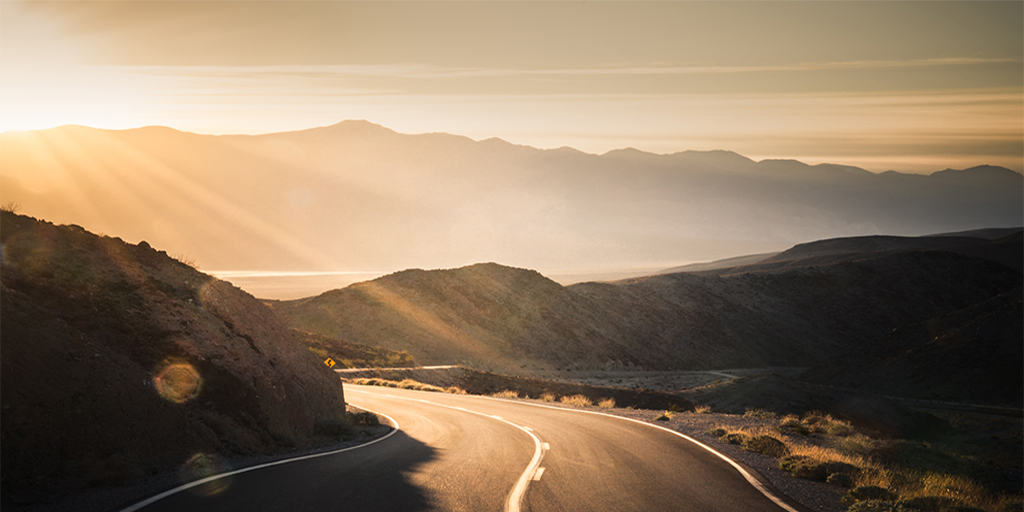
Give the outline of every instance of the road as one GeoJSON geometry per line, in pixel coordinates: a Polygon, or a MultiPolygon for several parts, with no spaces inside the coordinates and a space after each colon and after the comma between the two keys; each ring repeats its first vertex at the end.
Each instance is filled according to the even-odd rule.
{"type": "Polygon", "coordinates": [[[374,444],[331,455],[286,463],[230,476],[220,492],[209,496],[196,490],[203,486],[175,493],[138,509],[146,512],[187,510],[376,511],[536,511],[758,511],[802,510],[799,506],[774,503],[753,479],[712,451],[675,433],[643,423],[610,416],[506,400],[375,387],[346,385],[346,399],[353,405],[388,415],[400,426],[395,434],[374,444]]]}

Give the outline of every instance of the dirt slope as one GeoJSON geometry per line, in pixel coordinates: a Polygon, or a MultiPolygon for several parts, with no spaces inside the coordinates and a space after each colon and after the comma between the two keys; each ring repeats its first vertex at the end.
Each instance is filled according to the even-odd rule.
{"type": "Polygon", "coordinates": [[[562,287],[535,272],[487,264],[451,270],[403,272],[307,299],[276,303],[275,309],[295,327],[359,343],[407,351],[423,364],[462,363],[506,371],[548,368],[641,368],[655,370],[782,366],[828,366],[899,327],[925,321],[972,306],[1021,286],[1021,273],[992,261],[941,250],[884,252],[834,264],[722,276],[681,273],[607,283],[587,283],[562,287]]]}
{"type": "Polygon", "coordinates": [[[76,226],[58,226],[3,211],[0,232],[3,241],[0,365],[1,369],[3,505],[33,502],[86,486],[126,483],[153,472],[182,467],[196,454],[221,455],[268,453],[324,441],[315,434],[318,426],[342,419],[345,399],[338,379],[258,300],[224,282],[213,279],[142,243],[133,246],[115,238],[95,236],[76,226]]]}
{"type": "Polygon", "coordinates": [[[1023,388],[1021,366],[1024,356],[1024,297],[1021,287],[949,314],[898,328],[846,355],[830,367],[815,369],[804,377],[810,380],[925,399],[952,397],[971,403],[990,403],[1020,407],[1023,388]]]}

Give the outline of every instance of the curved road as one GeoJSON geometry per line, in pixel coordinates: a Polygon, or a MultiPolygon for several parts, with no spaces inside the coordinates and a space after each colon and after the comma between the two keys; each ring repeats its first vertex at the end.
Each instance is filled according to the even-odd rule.
{"type": "Polygon", "coordinates": [[[211,510],[465,511],[470,512],[497,511],[759,511],[804,510],[801,506],[770,499],[734,466],[711,451],[672,432],[646,424],[625,419],[522,402],[375,387],[346,385],[346,400],[353,405],[387,415],[398,423],[400,430],[382,441],[330,455],[291,462],[230,476],[226,485],[208,484],[221,491],[208,495],[198,491],[202,486],[172,494],[139,509],[144,511],[211,510]]]}

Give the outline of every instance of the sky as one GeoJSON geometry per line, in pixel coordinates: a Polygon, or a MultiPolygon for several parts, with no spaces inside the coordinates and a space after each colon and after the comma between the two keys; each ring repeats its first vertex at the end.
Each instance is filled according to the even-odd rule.
{"type": "Polygon", "coordinates": [[[755,159],[778,158],[857,165],[872,171],[928,172],[990,163],[1024,171],[1024,2],[483,2],[197,2],[175,1],[60,2],[0,0],[0,131],[40,129],[73,123],[116,130],[157,124],[207,134],[280,132],[333,124],[346,119],[365,119],[404,133],[448,132],[480,139],[492,137],[543,148],[569,146],[596,154],[627,146],[658,153],[725,148],[755,159]]]}

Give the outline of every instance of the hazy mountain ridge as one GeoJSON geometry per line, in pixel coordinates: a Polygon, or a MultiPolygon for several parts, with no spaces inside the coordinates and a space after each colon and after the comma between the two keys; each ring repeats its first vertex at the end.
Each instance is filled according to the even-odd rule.
{"type": "Polygon", "coordinates": [[[989,226],[1018,225],[1024,213],[1024,177],[1007,169],[983,166],[963,171],[940,171],[929,176],[881,173],[836,164],[809,165],[790,160],[754,161],[729,151],[691,152],[658,155],[630,149],[592,155],[566,148],[543,150],[492,139],[480,141],[449,134],[404,135],[366,121],[349,121],[322,128],[256,136],[207,136],[154,127],[119,132],[77,127],[0,134],[0,200],[20,203],[27,213],[135,240],[145,239],[198,260],[204,267],[226,269],[382,269],[455,266],[476,261],[506,261],[532,268],[619,268],[683,260],[704,260],[779,250],[804,240],[882,233],[916,235],[989,226]]]}
{"type": "MultiPolygon", "coordinates": [[[[870,349],[883,358],[887,344],[874,343],[894,330],[966,310],[1022,287],[1021,271],[988,259],[945,251],[945,238],[934,239],[935,247],[922,247],[920,240],[905,241],[916,249],[874,252],[879,240],[861,238],[840,242],[847,245],[863,244],[864,250],[855,257],[820,265],[802,258],[793,267],[764,272],[738,270],[721,276],[681,273],[626,280],[613,283],[586,283],[562,287],[536,273],[489,264],[450,270],[400,273],[307,299],[274,303],[274,308],[296,328],[319,331],[357,343],[375,343],[392,350],[407,350],[424,364],[463,362],[498,370],[592,368],[699,369],[781,366],[828,366],[843,362],[849,353],[870,349]]],[[[971,239],[991,251],[1017,257],[1024,246],[1019,234],[995,241],[971,239]]],[[[1001,374],[1022,373],[1018,359],[1000,361],[1001,374]]],[[[1012,333],[1012,317],[997,317],[998,331],[1012,333]]],[[[1022,390],[1010,389],[1008,393],[1022,396],[1022,390]]]]}
{"type": "Polygon", "coordinates": [[[316,430],[322,422],[340,421],[345,411],[343,391],[335,376],[290,333],[263,304],[242,291],[199,272],[144,243],[130,245],[118,239],[93,235],[76,226],[59,226],[2,211],[2,345],[2,433],[4,502],[49,500],[87,485],[109,485],[133,481],[152,472],[183,468],[192,456],[205,453],[208,461],[225,454],[256,454],[324,442],[316,430]]]}

